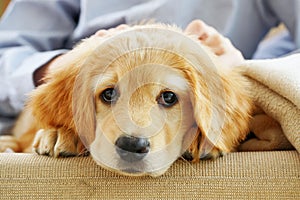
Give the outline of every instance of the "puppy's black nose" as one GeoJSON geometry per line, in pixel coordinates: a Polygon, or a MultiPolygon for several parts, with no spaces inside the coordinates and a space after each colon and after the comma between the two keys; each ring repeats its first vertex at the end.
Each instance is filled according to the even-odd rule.
{"type": "Polygon", "coordinates": [[[150,144],[148,139],[146,138],[141,138],[130,136],[122,136],[118,138],[115,143],[117,152],[121,158],[122,159],[128,162],[135,162],[143,159],[149,151],[150,147],[150,144]]]}

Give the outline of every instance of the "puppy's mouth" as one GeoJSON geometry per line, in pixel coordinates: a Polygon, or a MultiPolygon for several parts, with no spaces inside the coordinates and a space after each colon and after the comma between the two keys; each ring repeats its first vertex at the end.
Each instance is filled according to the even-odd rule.
{"type": "Polygon", "coordinates": [[[124,175],[131,176],[143,176],[148,175],[154,177],[162,175],[169,167],[169,165],[167,166],[165,166],[159,169],[153,169],[149,163],[141,161],[140,161],[136,163],[125,163],[121,160],[118,164],[118,172],[124,175]]]}
{"type": "Polygon", "coordinates": [[[110,161],[110,163],[107,163],[104,159],[97,157],[93,159],[95,160],[97,164],[110,171],[112,171],[118,173],[122,175],[131,176],[149,176],[156,177],[162,175],[168,169],[171,164],[162,166],[161,165],[160,163],[155,164],[151,163],[146,159],[141,161],[133,162],[128,162],[123,160],[119,158],[114,159],[114,161],[110,161]]]}
{"type": "Polygon", "coordinates": [[[135,165],[132,163],[125,163],[121,160],[122,161],[118,162],[118,169],[119,173],[126,175],[133,176],[140,176],[148,174],[147,169],[145,168],[147,168],[143,162],[136,163],[135,165]]]}
{"type": "Polygon", "coordinates": [[[120,171],[118,172],[124,175],[131,176],[143,176],[148,175],[154,177],[160,176],[165,173],[165,171],[168,169],[164,169],[162,170],[149,173],[144,173],[146,172],[136,170],[136,169],[129,168],[127,169],[122,170],[124,171],[120,171]]]}

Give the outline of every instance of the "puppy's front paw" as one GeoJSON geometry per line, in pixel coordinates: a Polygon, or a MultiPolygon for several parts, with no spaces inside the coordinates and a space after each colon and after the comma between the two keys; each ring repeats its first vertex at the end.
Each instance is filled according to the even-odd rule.
{"type": "Polygon", "coordinates": [[[215,147],[209,152],[200,152],[200,156],[199,153],[195,154],[196,153],[190,150],[190,149],[185,152],[181,157],[188,161],[192,161],[194,162],[199,160],[208,160],[212,159],[212,160],[216,159],[225,155],[226,153],[222,151],[215,147]]]}
{"type": "Polygon", "coordinates": [[[210,152],[206,153],[208,152],[201,152],[200,155],[200,160],[208,160],[212,159],[212,160],[216,159],[220,157],[223,157],[226,153],[223,151],[215,147],[213,147],[210,152]]]}
{"type": "Polygon", "coordinates": [[[47,130],[43,129],[39,130],[36,135],[33,144],[33,150],[37,153],[41,155],[44,155],[56,157],[65,157],[76,156],[84,153],[85,149],[83,145],[79,139],[77,135],[76,135],[71,131],[65,130],[61,128],[62,129],[51,129],[47,130]]]}
{"type": "Polygon", "coordinates": [[[205,138],[195,138],[193,142],[191,143],[190,147],[186,150],[182,156],[182,158],[188,161],[196,162],[200,160],[206,160],[213,159],[213,160],[223,156],[227,153],[225,151],[219,148],[218,148],[208,140],[205,138]]]}

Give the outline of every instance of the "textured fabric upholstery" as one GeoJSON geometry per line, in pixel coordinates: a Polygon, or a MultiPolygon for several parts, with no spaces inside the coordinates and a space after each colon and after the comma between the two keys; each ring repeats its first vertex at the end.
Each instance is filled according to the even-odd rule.
{"type": "Polygon", "coordinates": [[[104,169],[96,165],[94,161],[89,157],[55,159],[46,157],[29,154],[0,154],[0,193],[1,199],[114,199],[299,199],[300,195],[300,155],[295,151],[273,151],[269,152],[254,152],[232,153],[214,161],[204,161],[192,164],[182,160],[177,160],[164,176],[155,178],[149,177],[130,177],[122,176],[104,169]]]}

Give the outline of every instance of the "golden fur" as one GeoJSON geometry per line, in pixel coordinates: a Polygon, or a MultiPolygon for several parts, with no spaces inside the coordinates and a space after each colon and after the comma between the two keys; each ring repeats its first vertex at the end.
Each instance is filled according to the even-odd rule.
{"type": "Polygon", "coordinates": [[[96,162],[106,168],[117,171],[123,174],[136,175],[148,174],[154,176],[164,173],[172,163],[186,151],[192,161],[197,161],[201,158],[216,158],[222,155],[235,150],[237,146],[246,136],[249,130],[249,122],[253,105],[248,92],[248,83],[239,70],[232,70],[224,69],[215,56],[196,39],[186,35],[176,28],[163,25],[144,25],[130,28],[119,34],[126,34],[123,38],[117,34],[113,43],[109,43],[109,38],[92,37],[84,41],[68,54],[75,58],[65,61],[59,68],[48,75],[45,83],[32,92],[26,109],[18,121],[15,130],[19,146],[13,150],[22,151],[30,151],[30,146],[39,154],[57,157],[79,155],[85,153],[85,148],[83,144],[88,145],[89,150],[96,162]],[[145,158],[138,171],[132,173],[122,169],[136,167],[129,164],[120,163],[116,154],[109,144],[114,144],[117,138],[124,133],[137,136],[149,137],[153,154],[145,158]],[[166,109],[156,104],[160,93],[166,89],[175,92],[178,96],[178,103],[166,109]],[[99,97],[106,88],[117,86],[121,95],[115,105],[106,105],[99,97]],[[157,36],[158,32],[164,29],[192,42],[206,53],[193,52],[194,48],[187,44],[172,40],[172,36],[166,35],[157,36]],[[133,36],[125,33],[136,32],[141,34],[133,36]],[[142,31],[149,29],[149,36],[142,31]],[[161,161],[170,158],[170,162],[161,161]],[[111,159],[110,163],[102,163],[111,159]],[[120,56],[112,59],[115,54],[120,56]],[[153,35],[151,29],[155,30],[153,35]]]}

